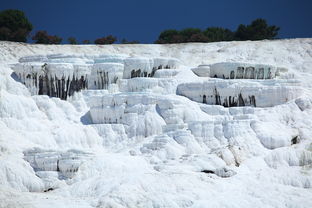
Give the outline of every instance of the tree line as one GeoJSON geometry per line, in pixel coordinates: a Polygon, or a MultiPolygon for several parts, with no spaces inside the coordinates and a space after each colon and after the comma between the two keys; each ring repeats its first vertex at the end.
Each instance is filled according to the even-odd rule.
{"type": "MultiPolygon", "coordinates": [[[[217,42],[222,41],[245,40],[254,40],[273,39],[277,37],[280,28],[274,25],[268,25],[265,19],[256,19],[248,25],[244,25],[242,24],[237,27],[236,31],[232,31],[228,29],[219,27],[209,27],[204,30],[197,28],[188,28],[180,30],[171,29],[161,32],[158,39],[154,42],[160,44],[175,43],[198,42],[217,42]]],[[[5,10],[0,13],[0,40],[20,42],[27,42],[27,39],[33,29],[33,26],[22,11],[18,10],[5,10]]],[[[35,42],[33,43],[44,44],[58,44],[62,43],[63,39],[56,35],[50,35],[46,30],[40,30],[30,37],[35,42]]],[[[111,34],[94,40],[93,44],[112,44],[117,42],[117,38],[111,34]]],[[[69,37],[67,40],[69,44],[78,44],[76,37],[69,37]]],[[[123,44],[136,44],[140,41],[129,41],[123,38],[120,42],[123,44]]],[[[91,40],[83,40],[82,44],[91,44],[91,40]]]]}
{"type": "Polygon", "coordinates": [[[174,29],[166,30],[160,33],[158,40],[155,41],[155,43],[163,44],[170,43],[175,43],[198,42],[209,42],[232,41],[236,40],[240,41],[249,40],[254,40],[273,39],[277,37],[280,28],[274,25],[271,26],[267,24],[266,20],[260,18],[251,22],[251,24],[247,25],[240,24],[236,30],[237,31],[232,31],[228,29],[220,27],[208,27],[205,31],[197,28],[187,28],[179,31],[174,29]]]}

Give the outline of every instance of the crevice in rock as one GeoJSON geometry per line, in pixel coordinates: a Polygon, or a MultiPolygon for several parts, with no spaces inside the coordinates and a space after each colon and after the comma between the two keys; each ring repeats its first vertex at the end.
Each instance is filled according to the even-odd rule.
{"type": "Polygon", "coordinates": [[[49,188],[43,191],[46,192],[53,191],[55,189],[51,188],[49,188]]]}
{"type": "Polygon", "coordinates": [[[211,170],[202,170],[201,172],[209,174],[215,174],[215,172],[211,170]]]}
{"type": "Polygon", "coordinates": [[[291,139],[291,145],[298,144],[300,142],[300,138],[299,135],[296,136],[291,139]]]}

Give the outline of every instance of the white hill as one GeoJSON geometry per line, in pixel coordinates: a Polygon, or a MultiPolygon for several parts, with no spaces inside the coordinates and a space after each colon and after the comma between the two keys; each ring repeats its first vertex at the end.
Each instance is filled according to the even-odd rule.
{"type": "Polygon", "coordinates": [[[41,45],[6,42],[0,42],[0,207],[197,207],[312,207],[312,39],[292,39],[286,40],[152,45],[137,44],[96,46],[92,45],[41,45]]]}

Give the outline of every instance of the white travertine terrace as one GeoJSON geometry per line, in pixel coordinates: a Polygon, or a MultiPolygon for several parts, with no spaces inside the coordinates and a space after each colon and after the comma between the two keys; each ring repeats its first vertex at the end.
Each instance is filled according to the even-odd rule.
{"type": "Polygon", "coordinates": [[[247,81],[217,79],[208,81],[180,84],[177,89],[177,94],[187,97],[194,101],[212,105],[222,105],[225,107],[243,106],[266,107],[270,107],[285,103],[298,97],[302,94],[302,89],[297,81],[275,80],[247,81]]]}
{"type": "Polygon", "coordinates": [[[165,71],[179,66],[179,62],[177,59],[169,58],[156,58],[130,57],[114,55],[85,56],[83,55],[73,55],[51,54],[53,55],[41,56],[33,56],[20,58],[20,63],[14,65],[13,69],[21,80],[30,90],[33,95],[48,95],[54,97],[58,97],[62,99],[66,99],[74,94],[74,93],[83,89],[109,89],[111,84],[118,84],[117,82],[122,79],[128,79],[138,77],[153,77],[158,70],[165,70],[157,74],[157,77],[164,76],[173,76],[178,73],[174,70],[170,72],[165,71]]]}
{"type": "Polygon", "coordinates": [[[87,45],[55,45],[25,44],[10,42],[0,42],[0,207],[54,207],[67,208],[120,207],[124,208],[137,207],[250,207],[258,208],[267,207],[312,207],[311,189],[312,185],[312,153],[311,149],[312,127],[312,76],[311,39],[291,39],[287,40],[207,43],[168,44],[112,45],[105,46],[87,45]],[[243,76],[238,73],[238,67],[251,70],[244,71],[243,76]],[[199,68],[190,70],[201,63],[199,68]]]}
{"type": "Polygon", "coordinates": [[[207,77],[227,79],[272,79],[279,75],[279,73],[287,71],[287,69],[270,65],[262,64],[239,63],[237,62],[224,62],[208,65],[200,65],[196,68],[193,68],[192,71],[197,75],[203,77],[207,77]]]}

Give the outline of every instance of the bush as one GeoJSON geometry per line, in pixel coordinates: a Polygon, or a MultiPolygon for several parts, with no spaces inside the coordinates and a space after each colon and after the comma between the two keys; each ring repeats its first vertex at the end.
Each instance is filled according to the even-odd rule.
{"type": "Polygon", "coordinates": [[[169,29],[171,30],[166,30],[160,33],[158,40],[155,41],[155,43],[163,44],[170,43],[176,43],[195,42],[206,42],[208,41],[206,37],[203,35],[201,30],[196,28],[187,28],[180,31],[169,29]]]}
{"type": "Polygon", "coordinates": [[[155,41],[155,43],[163,44],[168,43],[175,43],[179,40],[183,41],[183,37],[178,34],[180,33],[176,30],[173,30],[169,29],[171,30],[166,30],[160,33],[158,40],[155,41]]]}
{"type": "Polygon", "coordinates": [[[62,42],[62,38],[59,37],[55,35],[54,36],[48,35],[46,31],[39,31],[32,37],[32,41],[33,40],[37,41],[34,43],[41,44],[60,44],[62,42]]]}
{"type": "MultiPolygon", "coordinates": [[[[191,39],[192,35],[194,39],[194,37],[195,37],[199,38],[197,37],[204,37],[199,34],[202,34],[201,30],[197,28],[187,28],[182,30],[178,33],[183,37],[183,42],[192,42],[191,39]]],[[[203,42],[201,41],[195,41],[198,42],[203,42]]]]}
{"type": "Polygon", "coordinates": [[[10,39],[11,31],[9,28],[5,27],[0,27],[0,40],[8,40],[10,39]]]}
{"type": "Polygon", "coordinates": [[[29,34],[33,28],[32,24],[30,23],[23,12],[19,10],[5,10],[1,12],[0,13],[0,40],[4,40],[22,42],[26,42],[29,34]]]}
{"type": "Polygon", "coordinates": [[[157,43],[162,44],[167,43],[176,43],[195,42],[207,42],[211,41],[209,39],[200,29],[196,28],[187,28],[180,31],[174,30],[166,30],[164,31],[160,34],[158,40],[154,42],[157,43]]]}
{"type": "Polygon", "coordinates": [[[76,38],[72,37],[69,37],[68,40],[69,44],[73,44],[71,45],[77,44],[77,42],[76,38]]]}
{"type": "Polygon", "coordinates": [[[112,44],[117,41],[117,38],[111,35],[108,35],[108,36],[97,39],[93,42],[96,44],[100,44],[101,45],[108,44],[112,44]]]}
{"type": "Polygon", "coordinates": [[[218,27],[209,27],[203,32],[204,34],[208,39],[207,43],[208,42],[213,42],[226,41],[230,41],[234,40],[234,33],[228,29],[226,29],[218,27]]]}
{"type": "Polygon", "coordinates": [[[192,34],[190,38],[189,37],[188,42],[209,42],[209,38],[202,33],[197,33],[199,34],[192,34]]]}
{"type": "Polygon", "coordinates": [[[280,28],[274,25],[270,26],[267,24],[266,20],[262,19],[255,19],[251,24],[246,26],[241,24],[237,29],[235,35],[235,39],[238,40],[257,40],[270,39],[274,39],[278,34],[278,32],[280,28]]]}
{"type": "Polygon", "coordinates": [[[280,28],[276,26],[271,26],[267,25],[266,20],[262,19],[255,19],[251,24],[246,26],[241,24],[235,32],[225,28],[217,27],[210,27],[203,31],[197,28],[187,28],[180,31],[171,29],[161,32],[158,38],[159,39],[154,42],[159,44],[172,43],[198,42],[215,42],[222,41],[245,40],[253,40],[272,39],[276,37],[280,28]]]}

